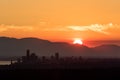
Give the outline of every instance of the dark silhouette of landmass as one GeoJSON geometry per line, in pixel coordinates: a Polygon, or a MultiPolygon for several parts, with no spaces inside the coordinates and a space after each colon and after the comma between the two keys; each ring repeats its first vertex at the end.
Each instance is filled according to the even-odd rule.
{"type": "Polygon", "coordinates": [[[119,76],[120,68],[120,46],[111,44],[106,44],[92,48],[88,47],[84,45],[74,45],[66,43],[58,42],[51,42],[47,40],[45,40],[34,38],[24,38],[20,39],[4,37],[0,37],[0,56],[13,57],[12,59],[11,57],[11,65],[0,65],[0,78],[2,79],[11,78],[22,79],[33,79],[34,80],[39,78],[40,79],[50,79],[54,80],[73,79],[85,79],[89,78],[104,79],[107,77],[107,79],[110,79],[117,76],[118,77],[119,76]],[[13,56],[17,56],[17,59],[16,57],[17,62],[14,63],[13,60],[15,60],[13,56]]]}
{"type": "MultiPolygon", "coordinates": [[[[57,52],[49,57],[45,56],[38,57],[35,53],[31,53],[30,50],[26,50],[26,55],[21,57],[17,58],[17,62],[13,63],[12,59],[11,62],[11,64],[9,65],[0,66],[0,73],[1,79],[15,79],[13,78],[18,79],[50,79],[55,80],[72,79],[88,79],[86,78],[93,79],[113,79],[115,77],[119,77],[120,67],[120,58],[84,58],[81,56],[76,57],[76,56],[67,57],[63,57],[57,52]]],[[[100,49],[102,49],[101,47],[100,49]]]]}
{"type": "Polygon", "coordinates": [[[94,47],[92,48],[88,47],[85,45],[75,45],[62,42],[51,42],[47,40],[45,40],[34,38],[24,38],[20,39],[5,37],[0,37],[0,56],[1,58],[6,57],[12,57],[16,56],[18,57],[26,54],[25,53],[24,51],[27,49],[29,49],[33,52],[36,52],[38,56],[49,56],[56,52],[59,52],[61,56],[74,56],[91,57],[103,57],[101,58],[105,57],[118,58],[120,57],[119,52],[120,54],[120,46],[115,45],[111,44],[110,46],[110,44],[106,44],[99,46],[94,47]]]}
{"type": "Polygon", "coordinates": [[[16,62],[13,63],[11,59],[11,62],[10,69],[95,69],[93,68],[100,69],[98,68],[103,69],[101,68],[106,69],[116,68],[120,67],[120,58],[84,58],[81,56],[79,56],[75,57],[77,56],[65,57],[61,57],[59,53],[57,52],[54,54],[48,57],[49,56],[44,56],[38,57],[35,53],[31,53],[29,49],[27,50],[26,51],[26,56],[24,56],[17,58],[16,62]]]}

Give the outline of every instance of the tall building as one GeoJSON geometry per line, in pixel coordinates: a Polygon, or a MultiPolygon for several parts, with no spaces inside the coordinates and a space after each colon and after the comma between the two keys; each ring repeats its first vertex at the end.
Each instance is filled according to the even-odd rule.
{"type": "Polygon", "coordinates": [[[26,51],[26,55],[29,59],[30,55],[30,50],[28,48],[26,51]]]}
{"type": "Polygon", "coordinates": [[[59,52],[55,53],[55,56],[56,60],[59,60],[59,53],[57,53],[59,52]]]}
{"type": "Polygon", "coordinates": [[[38,60],[38,56],[34,53],[30,53],[30,50],[26,50],[26,56],[22,56],[22,62],[25,63],[33,63],[37,61],[38,60]]]}

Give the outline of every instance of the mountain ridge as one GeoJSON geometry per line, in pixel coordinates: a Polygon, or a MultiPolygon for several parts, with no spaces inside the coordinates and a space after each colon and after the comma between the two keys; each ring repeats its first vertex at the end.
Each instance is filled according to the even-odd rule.
{"type": "Polygon", "coordinates": [[[17,38],[4,37],[0,37],[0,56],[20,56],[25,55],[25,53],[26,49],[30,49],[32,53],[33,52],[37,53],[38,56],[50,56],[56,52],[59,52],[60,54],[60,56],[75,56],[92,57],[120,57],[120,46],[115,45],[111,44],[106,44],[99,46],[93,47],[95,48],[90,48],[84,45],[79,45],[71,44],[64,42],[53,42],[46,40],[35,38],[30,37],[26,38],[16,39],[17,38]]]}

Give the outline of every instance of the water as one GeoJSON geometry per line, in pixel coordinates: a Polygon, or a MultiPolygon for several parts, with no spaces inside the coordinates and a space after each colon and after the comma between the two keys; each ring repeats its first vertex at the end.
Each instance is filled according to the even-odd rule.
{"type": "Polygon", "coordinates": [[[0,65],[10,65],[11,63],[11,61],[0,61],[0,65]]]}

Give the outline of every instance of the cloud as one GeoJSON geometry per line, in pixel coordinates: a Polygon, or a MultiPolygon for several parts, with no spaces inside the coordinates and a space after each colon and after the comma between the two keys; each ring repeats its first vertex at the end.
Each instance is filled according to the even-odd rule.
{"type": "Polygon", "coordinates": [[[79,31],[92,31],[102,33],[107,35],[111,33],[107,31],[106,30],[114,28],[118,28],[118,25],[116,23],[115,25],[111,23],[107,24],[94,24],[87,26],[67,26],[67,28],[72,30],[79,31]]]}
{"type": "Polygon", "coordinates": [[[119,25],[110,23],[108,24],[93,24],[86,26],[78,26],[74,25],[70,26],[64,26],[52,27],[54,28],[50,27],[44,28],[43,31],[67,31],[65,32],[69,31],[67,32],[74,31],[91,31],[104,34],[108,35],[112,33],[108,30],[110,29],[115,30],[116,29],[120,29],[119,25]]]}
{"type": "Polygon", "coordinates": [[[34,29],[32,26],[19,26],[11,25],[7,25],[1,24],[0,27],[0,32],[2,32],[12,30],[19,30],[26,31],[30,31],[34,29]]]}
{"type": "Polygon", "coordinates": [[[66,32],[77,31],[91,31],[104,34],[108,35],[112,33],[108,30],[110,29],[114,30],[117,29],[115,30],[120,30],[120,26],[116,24],[108,23],[110,24],[93,24],[86,26],[78,26],[74,25],[70,26],[61,26],[59,25],[55,27],[51,27],[45,26],[47,27],[37,26],[23,26],[9,25],[1,24],[0,27],[0,32],[9,31],[22,31],[20,32],[25,31],[62,31],[66,32]]]}
{"type": "Polygon", "coordinates": [[[63,27],[64,28],[44,28],[43,31],[70,31],[68,29],[63,27]]]}

